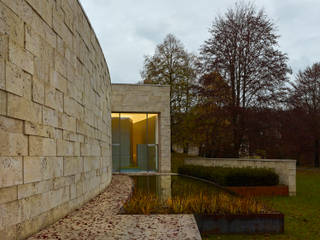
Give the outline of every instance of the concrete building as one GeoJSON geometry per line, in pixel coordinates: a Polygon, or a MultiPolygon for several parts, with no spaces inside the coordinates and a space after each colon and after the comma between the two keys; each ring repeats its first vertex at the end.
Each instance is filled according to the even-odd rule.
{"type": "Polygon", "coordinates": [[[117,149],[117,144],[124,144],[117,153],[121,160],[114,163],[124,167],[117,170],[126,170],[130,167],[135,170],[170,172],[170,131],[169,88],[154,86],[111,85],[107,64],[96,36],[78,0],[0,0],[0,239],[23,239],[54,222],[100,193],[109,185],[112,177],[112,148],[117,149]],[[111,112],[119,115],[118,122],[127,122],[127,130],[123,129],[116,133],[122,138],[122,142],[113,143],[111,112]],[[140,132],[139,138],[133,138],[133,131],[140,132]],[[141,121],[135,122],[142,117],[141,121]]]}
{"type": "Polygon", "coordinates": [[[113,171],[118,172],[135,172],[140,171],[171,172],[171,167],[170,114],[170,86],[120,84],[112,84],[112,101],[111,105],[112,115],[112,137],[113,171]]]}

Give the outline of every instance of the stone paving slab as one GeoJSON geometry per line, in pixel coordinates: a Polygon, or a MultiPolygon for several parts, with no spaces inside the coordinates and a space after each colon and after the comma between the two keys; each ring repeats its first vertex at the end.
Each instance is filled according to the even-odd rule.
{"type": "Polygon", "coordinates": [[[79,240],[107,240],[111,239],[120,240],[161,239],[165,240],[170,239],[197,240],[201,238],[195,219],[193,215],[120,215],[119,213],[121,208],[130,195],[132,188],[133,182],[130,177],[121,175],[114,175],[111,183],[105,191],[77,210],[40,232],[29,238],[29,240],[42,239],[79,240]]]}

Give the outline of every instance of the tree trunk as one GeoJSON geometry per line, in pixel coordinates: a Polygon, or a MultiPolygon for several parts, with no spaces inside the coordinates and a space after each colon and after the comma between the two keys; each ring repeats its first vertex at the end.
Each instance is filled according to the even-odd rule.
{"type": "Polygon", "coordinates": [[[315,150],[314,155],[315,153],[314,158],[315,156],[314,161],[314,166],[317,168],[319,168],[319,139],[316,139],[315,142],[315,147],[314,152],[315,150]]]}

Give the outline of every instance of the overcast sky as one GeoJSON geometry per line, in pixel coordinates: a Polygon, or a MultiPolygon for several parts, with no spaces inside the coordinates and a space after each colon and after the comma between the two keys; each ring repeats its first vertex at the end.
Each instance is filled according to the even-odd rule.
{"type": "MultiPolygon", "coordinates": [[[[201,45],[209,37],[208,30],[216,16],[224,14],[227,9],[234,6],[235,0],[127,0],[80,0],[98,37],[108,64],[112,83],[135,83],[141,80],[140,74],[143,64],[144,55],[152,55],[157,44],[161,43],[168,33],[173,33],[184,45],[187,50],[197,54],[201,45]]],[[[289,63],[294,73],[317,61],[320,62],[320,0],[255,0],[255,5],[259,8],[263,8],[276,25],[281,36],[279,40],[280,49],[289,55],[289,63]]]]}

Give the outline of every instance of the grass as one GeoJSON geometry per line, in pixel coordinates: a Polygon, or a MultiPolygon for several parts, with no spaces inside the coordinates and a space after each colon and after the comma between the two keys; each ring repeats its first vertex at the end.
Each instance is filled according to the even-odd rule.
{"type": "Polygon", "coordinates": [[[253,239],[260,240],[272,239],[279,240],[320,240],[320,169],[297,169],[297,196],[293,197],[283,197],[263,198],[264,201],[273,208],[285,214],[285,233],[278,235],[213,235],[202,239],[211,240],[249,240],[253,239]]]}
{"type": "MultiPolygon", "coordinates": [[[[271,206],[274,209],[280,211],[285,214],[285,233],[278,235],[213,235],[202,239],[209,240],[267,240],[271,239],[278,240],[320,240],[320,169],[297,169],[297,196],[293,197],[281,197],[263,198],[267,205],[271,206]]],[[[178,169],[178,167],[183,165],[183,159],[187,155],[177,154],[173,153],[172,156],[172,171],[178,169]]]]}
{"type": "Polygon", "coordinates": [[[124,204],[124,209],[127,214],[192,214],[215,215],[244,214],[254,214],[266,211],[266,207],[261,201],[254,199],[237,197],[224,193],[212,193],[202,192],[186,195],[177,195],[171,198],[162,201],[157,195],[148,193],[142,191],[136,190],[130,200],[124,204]]]}

